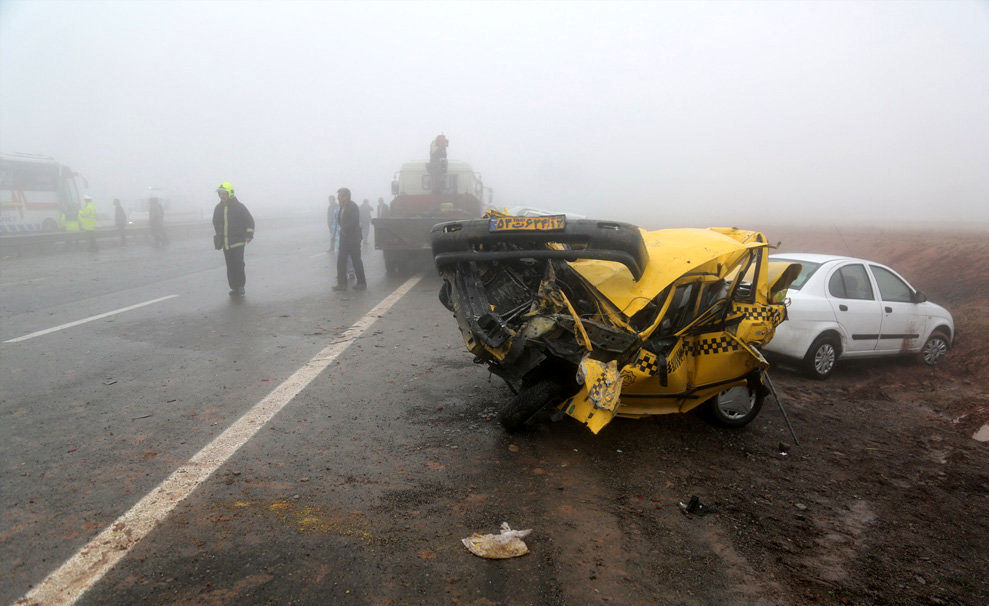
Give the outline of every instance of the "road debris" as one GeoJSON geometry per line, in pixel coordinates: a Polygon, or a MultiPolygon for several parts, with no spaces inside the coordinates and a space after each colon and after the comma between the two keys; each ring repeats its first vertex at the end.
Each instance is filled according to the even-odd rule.
{"type": "Polygon", "coordinates": [[[522,538],[531,533],[531,529],[521,530],[512,530],[507,522],[503,522],[499,534],[489,534],[483,535],[475,534],[461,540],[465,547],[477,556],[489,559],[503,559],[521,556],[530,553],[522,538]]]}
{"type": "Polygon", "coordinates": [[[683,515],[695,515],[700,516],[716,512],[716,508],[704,504],[700,502],[699,498],[696,495],[691,497],[687,503],[679,502],[679,506],[683,515]]]}

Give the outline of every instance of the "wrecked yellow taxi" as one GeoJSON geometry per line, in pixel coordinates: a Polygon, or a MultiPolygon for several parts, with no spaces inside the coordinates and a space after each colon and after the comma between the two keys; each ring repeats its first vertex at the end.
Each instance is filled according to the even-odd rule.
{"type": "Polygon", "coordinates": [[[553,405],[597,433],[616,416],[637,417],[701,410],[712,423],[729,427],[743,427],[758,415],[767,392],[763,375],[768,364],[759,351],[787,315],[781,297],[799,271],[799,264],[769,262],[767,240],[761,233],[730,228],[643,230],[629,223],[570,218],[565,215],[523,217],[490,212],[483,219],[446,222],[432,227],[431,240],[434,260],[443,281],[438,297],[456,318],[469,353],[506,382],[515,394],[497,416],[505,430],[517,431],[542,408],[553,405]]]}

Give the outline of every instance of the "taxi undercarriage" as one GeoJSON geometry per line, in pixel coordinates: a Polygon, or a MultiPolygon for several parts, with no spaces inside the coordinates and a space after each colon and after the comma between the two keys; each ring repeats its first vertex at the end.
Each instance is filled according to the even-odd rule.
{"type": "Polygon", "coordinates": [[[688,411],[700,407],[711,421],[726,426],[743,426],[757,416],[765,394],[761,373],[768,365],[756,347],[769,341],[777,325],[785,319],[785,305],[774,302],[796,274],[800,266],[768,263],[766,239],[759,233],[734,229],[672,229],[647,232],[627,223],[547,217],[514,217],[493,213],[481,219],[435,225],[431,235],[435,263],[443,279],[439,300],[455,315],[468,350],[508,384],[515,394],[498,416],[506,430],[517,430],[544,406],[555,405],[596,433],[616,416],[636,417],[688,411]]]}

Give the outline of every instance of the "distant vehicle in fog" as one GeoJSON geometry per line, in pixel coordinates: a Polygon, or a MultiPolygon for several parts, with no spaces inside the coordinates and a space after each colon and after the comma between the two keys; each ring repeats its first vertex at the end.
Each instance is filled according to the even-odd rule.
{"type": "Polygon", "coordinates": [[[68,167],[48,157],[23,154],[0,154],[0,233],[56,231],[62,228],[62,215],[77,213],[81,204],[76,178],[80,176],[68,167]]]}
{"type": "Polygon", "coordinates": [[[811,378],[824,379],[831,375],[838,360],[905,354],[919,354],[922,361],[929,365],[935,365],[951,347],[955,334],[952,316],[945,308],[928,301],[924,293],[915,289],[892,269],[872,261],[842,256],[803,253],[773,254],[770,260],[798,262],[803,268],[786,293],[790,301],[787,310],[788,320],[778,327],[774,337],[763,349],[769,353],[800,361],[811,378]]]}
{"type": "Polygon", "coordinates": [[[383,251],[386,270],[389,274],[400,273],[430,250],[430,229],[437,223],[454,220],[479,218],[482,212],[484,187],[480,174],[473,171],[471,165],[465,162],[448,161],[446,153],[448,141],[444,135],[440,135],[430,144],[430,161],[404,163],[392,182],[392,200],[386,217],[373,219],[375,248],[383,251]]]}

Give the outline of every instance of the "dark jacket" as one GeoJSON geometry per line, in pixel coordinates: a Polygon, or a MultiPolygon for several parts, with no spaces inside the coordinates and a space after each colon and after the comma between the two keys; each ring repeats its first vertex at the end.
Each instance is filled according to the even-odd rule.
{"type": "Polygon", "coordinates": [[[227,201],[218,203],[214,209],[213,220],[217,241],[221,243],[220,248],[227,249],[245,245],[247,238],[253,238],[255,225],[253,217],[246,207],[236,197],[232,197],[227,201]]]}
{"type": "Polygon", "coordinates": [[[126,225],[127,221],[125,212],[121,206],[117,205],[115,208],[115,223],[117,227],[123,227],[126,225]]]}
{"type": "Polygon", "coordinates": [[[338,222],[340,226],[340,239],[341,243],[347,243],[360,242],[362,238],[360,223],[360,210],[357,204],[352,200],[342,204],[338,216],[338,222]]]}

